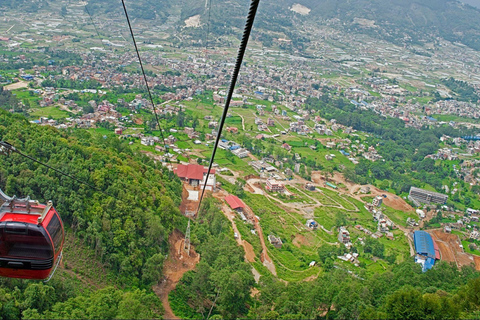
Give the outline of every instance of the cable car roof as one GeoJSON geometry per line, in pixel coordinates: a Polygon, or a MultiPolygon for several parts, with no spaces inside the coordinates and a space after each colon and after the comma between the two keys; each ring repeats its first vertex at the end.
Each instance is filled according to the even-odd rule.
{"type": "MultiPolygon", "coordinates": [[[[0,222],[23,222],[31,224],[36,224],[38,223],[37,218],[38,220],[38,216],[29,214],[6,213],[5,213],[0,220],[0,222]]],[[[0,216],[2,215],[0,212],[0,216]]]]}
{"type": "Polygon", "coordinates": [[[15,221],[41,225],[48,212],[53,209],[53,205],[51,201],[48,201],[47,205],[40,204],[37,200],[31,200],[29,197],[21,199],[17,199],[15,196],[11,197],[8,196],[0,190],[0,200],[5,201],[0,208],[0,222],[9,221],[15,221]]]}

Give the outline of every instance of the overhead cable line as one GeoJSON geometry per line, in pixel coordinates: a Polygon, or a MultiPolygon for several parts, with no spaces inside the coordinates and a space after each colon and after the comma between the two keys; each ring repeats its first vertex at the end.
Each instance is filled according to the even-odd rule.
{"type": "Polygon", "coordinates": [[[206,55],[208,54],[208,40],[210,31],[211,17],[211,9],[212,5],[211,5],[213,0],[207,0],[209,1],[208,12],[208,17],[207,32],[205,37],[206,55]]]}
{"type": "MultiPolygon", "coordinates": [[[[133,31],[128,14],[125,4],[124,0],[121,0],[128,25],[135,49],[139,62],[144,79],[149,97],[151,103],[154,111],[155,118],[159,128],[161,137],[164,145],[165,151],[167,153],[167,147],[162,130],[159,120],[157,112],[150,89],[147,79],[147,78],[139,52],[138,48],[133,31]]],[[[165,157],[170,165],[170,168],[173,170],[171,163],[167,154],[165,156],[165,157]]]]}
{"type": "Polygon", "coordinates": [[[0,141],[0,154],[7,155],[7,156],[13,154],[11,153],[16,153],[20,155],[52,170],[60,174],[87,186],[97,191],[99,191],[108,195],[110,195],[109,194],[102,190],[86,182],[79,179],[74,176],[59,170],[30,156],[24,153],[17,149],[12,145],[4,141],[0,141]]]}
{"type": "Polygon", "coordinates": [[[99,32],[97,27],[87,6],[88,6],[88,4],[84,6],[85,11],[86,11],[89,16],[90,20],[91,20],[92,24],[93,25],[98,37],[100,38],[102,45],[106,51],[109,51],[106,46],[104,42],[103,41],[102,37],[99,32]]]}
{"type": "Polygon", "coordinates": [[[236,83],[243,60],[244,55],[246,50],[249,38],[254,21],[257,10],[260,0],[252,0],[250,6],[242,38],[238,52],[234,70],[233,72],[231,81],[222,116],[218,129],[217,135],[209,164],[205,181],[197,209],[197,214],[198,214],[204,194],[210,173],[218,146],[220,140],[223,127],[227,116],[230,103],[232,98],[236,83]]]}

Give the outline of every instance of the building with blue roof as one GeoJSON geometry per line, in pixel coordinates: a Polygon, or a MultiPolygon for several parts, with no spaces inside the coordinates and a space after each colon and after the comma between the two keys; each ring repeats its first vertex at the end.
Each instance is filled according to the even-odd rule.
{"type": "Polygon", "coordinates": [[[29,81],[34,80],[34,77],[31,75],[22,75],[21,78],[23,78],[25,80],[29,81]]]}
{"type": "Polygon", "coordinates": [[[416,255],[415,258],[415,262],[422,265],[422,271],[424,272],[432,268],[438,255],[436,254],[436,250],[434,242],[430,234],[424,231],[414,231],[414,243],[416,255]]]}

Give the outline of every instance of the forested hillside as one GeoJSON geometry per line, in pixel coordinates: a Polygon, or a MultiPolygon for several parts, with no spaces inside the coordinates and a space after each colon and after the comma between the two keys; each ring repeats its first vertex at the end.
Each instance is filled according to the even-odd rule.
{"type": "Polygon", "coordinates": [[[130,302],[149,301],[158,308],[151,308],[148,313],[138,313],[138,317],[147,318],[159,315],[160,303],[155,296],[143,291],[135,291],[134,287],[147,288],[161,279],[162,263],[168,250],[166,238],[182,220],[178,210],[181,193],[181,183],[171,172],[154,163],[149,157],[133,154],[127,143],[114,138],[107,138],[82,130],[59,131],[54,128],[30,124],[25,118],[0,111],[0,139],[10,143],[23,152],[51,166],[62,170],[95,187],[97,189],[76,182],[22,157],[17,154],[0,158],[0,186],[8,194],[22,197],[27,195],[42,202],[51,200],[62,217],[67,229],[90,248],[95,255],[92,259],[100,262],[116,276],[109,283],[130,292],[117,291],[113,289],[92,294],[85,292],[80,299],[74,289],[61,289],[63,283],[54,281],[45,286],[39,283],[33,289],[34,282],[2,279],[0,311],[4,319],[16,318],[23,312],[24,316],[34,318],[52,308],[61,313],[49,314],[44,317],[77,318],[100,318],[99,314],[89,309],[88,304],[97,305],[96,299],[103,300],[102,295],[112,296],[111,309],[104,318],[115,318],[130,302]],[[42,302],[34,301],[29,305],[25,297],[32,290],[39,295],[44,295],[42,302]],[[66,303],[54,309],[55,304],[60,302],[66,303]],[[9,312],[16,316],[6,316],[9,312]]]}
{"type": "Polygon", "coordinates": [[[223,214],[218,200],[210,198],[205,201],[199,216],[192,230],[192,240],[201,256],[201,260],[194,271],[190,271],[184,275],[176,290],[170,294],[169,299],[176,315],[182,318],[209,318],[208,315],[229,319],[241,317],[245,317],[253,300],[250,294],[255,282],[251,271],[251,267],[244,259],[244,253],[242,249],[236,242],[232,236],[231,224],[223,214]]]}
{"type": "Polygon", "coordinates": [[[272,279],[263,279],[259,294],[254,305],[250,310],[249,317],[259,319],[311,319],[323,317],[327,319],[453,319],[474,317],[480,305],[478,295],[480,289],[478,275],[473,268],[468,267],[458,271],[457,267],[443,262],[427,273],[422,273],[420,266],[412,261],[408,261],[397,266],[390,272],[368,278],[361,274],[355,277],[340,269],[332,269],[313,281],[286,284],[272,279]]]}

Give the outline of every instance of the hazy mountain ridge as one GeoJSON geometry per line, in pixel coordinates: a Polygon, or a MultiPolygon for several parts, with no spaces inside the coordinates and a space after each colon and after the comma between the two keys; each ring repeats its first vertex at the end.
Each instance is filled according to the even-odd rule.
{"type": "MultiPolygon", "coordinates": [[[[345,31],[364,33],[401,45],[420,44],[433,41],[439,36],[451,41],[461,43],[480,51],[480,10],[462,2],[451,0],[332,0],[319,1],[315,0],[261,0],[255,24],[260,39],[268,47],[274,39],[284,35],[292,40],[293,47],[302,51],[308,41],[309,34],[302,34],[306,26],[318,27],[327,23],[345,31]],[[299,4],[311,10],[308,14],[302,15],[291,10],[294,4],[299,4]]],[[[155,26],[163,25],[171,16],[176,16],[177,30],[197,40],[203,39],[207,29],[213,35],[212,40],[216,36],[233,34],[240,38],[249,4],[249,0],[233,0],[222,2],[203,0],[176,0],[172,1],[162,0],[151,1],[143,0],[132,1],[128,0],[126,4],[132,19],[141,19],[155,26]],[[185,28],[185,20],[196,15],[200,16],[200,28],[185,28]]],[[[34,12],[38,9],[47,8],[53,11],[69,5],[68,1],[52,0],[48,1],[28,0],[4,0],[0,5],[0,9],[7,10],[21,8],[28,12],[34,12]]],[[[104,0],[88,0],[87,8],[90,13],[98,16],[116,14],[123,14],[121,3],[104,0]]],[[[467,0],[472,4],[477,3],[472,0],[467,0]]]]}
{"type": "MultiPolygon", "coordinates": [[[[473,7],[457,1],[437,0],[419,1],[415,0],[328,0],[319,2],[312,0],[264,0],[260,4],[256,23],[256,27],[265,31],[283,32],[288,35],[298,35],[305,23],[320,25],[335,18],[339,20],[339,26],[348,30],[375,35],[398,44],[405,43],[421,44],[422,42],[431,41],[440,36],[448,40],[461,42],[475,49],[480,50],[480,11],[473,7]],[[295,4],[300,4],[312,10],[308,15],[301,15],[289,9],[295,4]],[[359,19],[372,20],[374,26],[366,26],[359,23],[359,19]]],[[[240,23],[247,13],[248,0],[233,0],[222,3],[214,2],[212,6],[211,19],[213,25],[217,24],[226,28],[231,28],[233,19],[234,27],[242,27],[240,23]]],[[[208,11],[203,0],[187,0],[187,5],[182,8],[182,19],[200,13],[202,22],[206,23],[208,19],[208,11]]],[[[214,27],[212,32],[216,31],[214,27]]]]}

